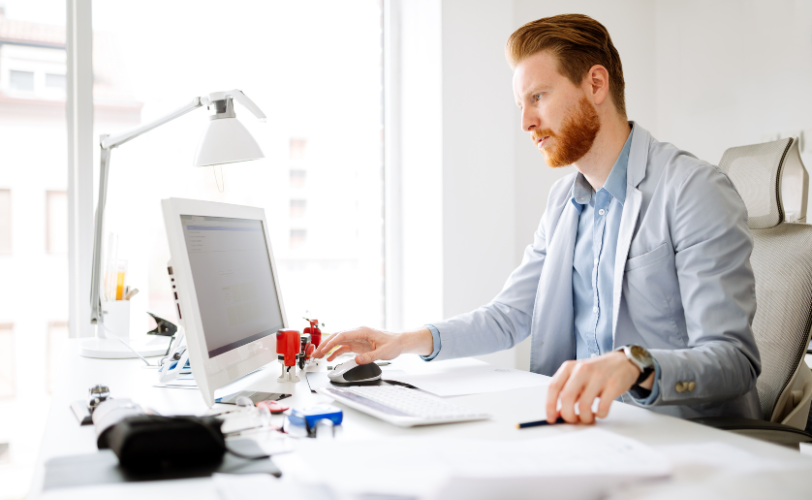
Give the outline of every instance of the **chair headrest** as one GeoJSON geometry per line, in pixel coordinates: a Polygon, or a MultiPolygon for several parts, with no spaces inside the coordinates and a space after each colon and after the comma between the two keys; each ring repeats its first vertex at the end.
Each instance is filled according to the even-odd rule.
{"type": "Polygon", "coordinates": [[[805,222],[808,187],[808,174],[800,157],[797,140],[793,138],[785,138],[776,141],[731,148],[724,153],[719,165],[720,170],[728,175],[745,203],[748,213],[748,226],[752,229],[762,229],[774,227],[784,222],[805,222]]]}

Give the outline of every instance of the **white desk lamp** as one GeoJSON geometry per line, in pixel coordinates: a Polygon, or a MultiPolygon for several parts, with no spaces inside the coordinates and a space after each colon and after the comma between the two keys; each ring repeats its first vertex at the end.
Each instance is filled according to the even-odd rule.
{"type": "MultiPolygon", "coordinates": [[[[233,101],[235,100],[247,108],[261,121],[265,121],[266,117],[256,104],[241,91],[237,89],[194,98],[191,103],[161,118],[128,132],[113,136],[100,135],[101,154],[98,203],[96,211],[91,289],[91,324],[97,324],[96,337],[82,342],[82,356],[102,358],[124,358],[137,357],[136,353],[114,338],[104,327],[104,316],[100,294],[101,284],[101,255],[103,222],[109,174],[110,154],[112,149],[200,107],[214,108],[215,114],[211,115],[209,124],[198,146],[193,166],[211,166],[255,160],[264,157],[260,147],[248,131],[236,118],[233,101]]],[[[128,342],[132,348],[144,357],[163,354],[168,346],[163,341],[157,345],[143,342],[128,342]]]]}

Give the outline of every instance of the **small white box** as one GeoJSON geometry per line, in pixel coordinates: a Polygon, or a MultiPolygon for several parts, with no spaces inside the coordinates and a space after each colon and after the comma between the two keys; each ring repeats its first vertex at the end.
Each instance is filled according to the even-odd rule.
{"type": "Polygon", "coordinates": [[[118,301],[102,302],[102,308],[104,328],[102,334],[103,338],[109,338],[113,335],[124,340],[129,339],[130,307],[130,300],[122,300],[118,301]]]}

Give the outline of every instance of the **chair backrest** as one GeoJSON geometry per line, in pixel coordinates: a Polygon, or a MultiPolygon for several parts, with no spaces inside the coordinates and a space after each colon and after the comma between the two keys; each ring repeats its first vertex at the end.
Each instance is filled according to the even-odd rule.
{"type": "Polygon", "coordinates": [[[762,371],[757,383],[763,418],[772,421],[780,421],[785,411],[786,392],[806,352],[812,325],[812,226],[805,224],[808,176],[801,160],[796,139],[789,138],[771,142],[727,149],[718,167],[728,175],[743,199],[748,211],[748,223],[754,238],[754,247],[751,260],[756,286],[757,309],[752,327],[761,357],[762,371]],[[791,224],[787,219],[801,222],[791,224]]]}

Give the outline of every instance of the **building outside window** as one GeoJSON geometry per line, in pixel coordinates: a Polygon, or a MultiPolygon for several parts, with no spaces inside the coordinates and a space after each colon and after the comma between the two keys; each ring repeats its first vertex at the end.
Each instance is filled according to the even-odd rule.
{"type": "Polygon", "coordinates": [[[48,254],[55,255],[66,255],[68,250],[68,203],[66,191],[46,191],[46,250],[48,254]]]}
{"type": "Polygon", "coordinates": [[[59,380],[65,360],[65,352],[68,347],[69,331],[67,322],[61,321],[49,322],[47,333],[46,346],[46,393],[51,394],[57,389],[59,380]]]}
{"type": "Polygon", "coordinates": [[[12,214],[11,207],[11,191],[8,189],[0,189],[0,255],[4,255],[11,254],[12,250],[11,218],[12,214]]]}
{"type": "Polygon", "coordinates": [[[6,400],[14,398],[16,393],[15,378],[15,355],[14,334],[13,325],[9,324],[0,324],[0,400],[6,400]]]}

